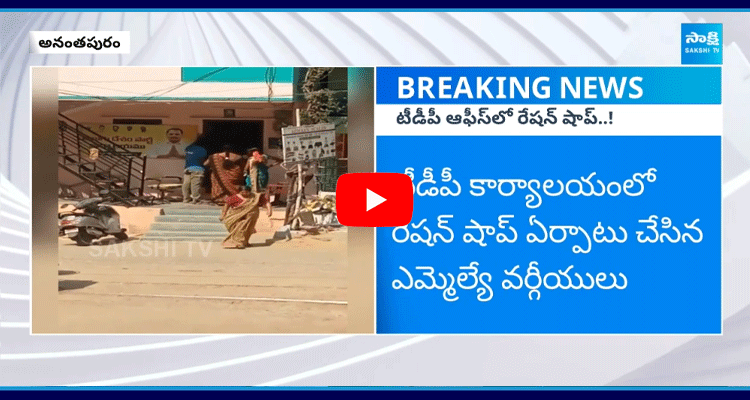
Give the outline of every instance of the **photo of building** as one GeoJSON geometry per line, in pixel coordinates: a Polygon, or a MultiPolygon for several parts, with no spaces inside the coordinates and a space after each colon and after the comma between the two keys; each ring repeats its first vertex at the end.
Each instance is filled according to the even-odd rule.
{"type": "Polygon", "coordinates": [[[72,67],[58,69],[58,177],[59,333],[344,333],[347,321],[346,276],[346,229],[335,218],[335,187],[338,176],[347,170],[347,68],[332,68],[72,67]],[[326,127],[326,151],[309,151],[310,156],[301,160],[285,157],[283,132],[326,127]]]}

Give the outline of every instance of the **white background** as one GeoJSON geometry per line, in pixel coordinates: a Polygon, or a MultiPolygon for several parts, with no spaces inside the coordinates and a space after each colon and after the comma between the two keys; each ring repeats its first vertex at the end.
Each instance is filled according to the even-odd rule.
{"type": "Polygon", "coordinates": [[[646,135],[690,136],[711,135],[722,135],[722,105],[376,105],[375,129],[376,135],[388,136],[415,135],[524,135],[585,135],[596,136],[619,135],[637,136],[646,135]],[[486,107],[488,116],[513,107],[513,117],[506,116],[506,122],[500,125],[492,123],[488,125],[480,124],[469,126],[462,124],[448,124],[445,117],[449,114],[463,116],[466,107],[471,108],[473,115],[479,116],[479,108],[486,107]],[[441,115],[441,123],[434,125],[397,124],[397,116],[408,107],[413,118],[417,109],[421,107],[424,115],[428,116],[430,108],[434,108],[437,115],[441,115]],[[556,107],[555,114],[558,120],[556,124],[542,126],[529,124],[523,125],[517,122],[520,109],[528,108],[529,114],[541,109],[540,115],[546,117],[548,107],[556,107]],[[613,123],[608,125],[587,125],[582,121],[578,121],[577,126],[563,124],[563,117],[568,109],[578,115],[585,115],[585,109],[591,107],[595,108],[593,113],[600,120],[609,121],[609,111],[613,112],[613,123]]]}

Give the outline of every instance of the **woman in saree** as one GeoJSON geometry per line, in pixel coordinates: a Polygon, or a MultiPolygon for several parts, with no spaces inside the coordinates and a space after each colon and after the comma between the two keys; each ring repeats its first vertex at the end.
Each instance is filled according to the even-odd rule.
{"type": "Polygon", "coordinates": [[[236,249],[243,249],[250,246],[249,241],[252,234],[255,233],[255,226],[258,220],[260,204],[262,198],[259,194],[251,192],[248,188],[244,188],[236,194],[228,196],[222,210],[221,220],[226,226],[229,233],[223,243],[223,248],[236,249]]]}
{"type": "Polygon", "coordinates": [[[244,163],[244,159],[239,155],[232,152],[231,147],[227,145],[222,152],[211,155],[204,164],[210,168],[212,172],[211,177],[211,199],[216,203],[222,205],[226,197],[239,193],[238,186],[242,184],[242,179],[244,163]]]}

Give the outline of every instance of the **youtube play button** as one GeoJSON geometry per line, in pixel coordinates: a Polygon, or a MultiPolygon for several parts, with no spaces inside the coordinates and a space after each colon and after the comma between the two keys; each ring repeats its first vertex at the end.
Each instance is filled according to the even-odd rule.
{"type": "Polygon", "coordinates": [[[412,220],[413,204],[413,192],[411,179],[406,174],[392,173],[349,173],[339,177],[336,190],[336,207],[338,220],[342,225],[358,227],[394,227],[407,225],[412,220]]]}
{"type": "Polygon", "coordinates": [[[373,208],[381,204],[386,201],[386,199],[373,192],[369,189],[366,189],[366,211],[370,211],[373,208]]]}

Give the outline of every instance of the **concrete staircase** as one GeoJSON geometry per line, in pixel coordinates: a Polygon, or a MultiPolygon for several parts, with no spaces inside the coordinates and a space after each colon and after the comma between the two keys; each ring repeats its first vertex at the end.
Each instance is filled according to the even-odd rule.
{"type": "Polygon", "coordinates": [[[216,207],[205,208],[186,205],[182,207],[167,207],[163,209],[164,214],[156,217],[149,230],[140,240],[166,241],[221,241],[228,235],[228,231],[220,220],[221,210],[216,207]]]}

